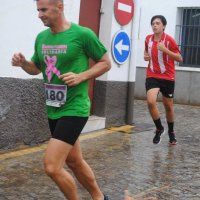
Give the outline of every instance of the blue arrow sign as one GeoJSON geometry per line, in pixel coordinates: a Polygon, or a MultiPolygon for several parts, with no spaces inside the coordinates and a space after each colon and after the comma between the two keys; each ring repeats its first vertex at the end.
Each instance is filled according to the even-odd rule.
{"type": "Polygon", "coordinates": [[[118,31],[115,35],[112,42],[112,53],[115,61],[119,64],[124,64],[127,60],[130,54],[131,46],[130,38],[129,38],[128,34],[124,31],[118,31]]]}

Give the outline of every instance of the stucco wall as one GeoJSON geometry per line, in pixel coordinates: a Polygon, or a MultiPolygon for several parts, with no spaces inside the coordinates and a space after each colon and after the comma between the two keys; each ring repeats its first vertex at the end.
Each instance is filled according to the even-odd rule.
{"type": "Polygon", "coordinates": [[[26,144],[36,144],[47,140],[50,136],[46,115],[46,110],[44,102],[43,82],[39,79],[32,79],[24,80],[16,78],[0,78],[0,93],[1,91],[0,100],[0,132],[1,136],[0,139],[0,149],[6,149],[11,147],[15,147],[19,145],[26,144]]]}
{"type": "MultiPolygon", "coordinates": [[[[93,103],[93,108],[94,106],[92,113],[95,115],[106,117],[106,127],[116,126],[120,126],[126,124],[128,116],[127,116],[129,112],[127,111],[128,107],[128,101],[129,99],[127,98],[128,94],[128,87],[134,88],[135,83],[133,82],[127,83],[129,82],[122,82],[112,81],[106,82],[100,81],[96,81],[95,85],[95,89],[93,103]]],[[[134,101],[134,99],[131,100],[134,101]]]]}

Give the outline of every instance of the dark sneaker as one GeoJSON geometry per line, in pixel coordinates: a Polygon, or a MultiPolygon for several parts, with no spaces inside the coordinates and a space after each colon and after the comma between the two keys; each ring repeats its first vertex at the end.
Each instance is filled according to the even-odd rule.
{"type": "Polygon", "coordinates": [[[159,144],[161,140],[161,135],[165,133],[164,127],[162,130],[157,130],[155,131],[155,135],[153,139],[153,143],[155,144],[159,144]]]}
{"type": "Polygon", "coordinates": [[[111,200],[107,197],[109,196],[104,195],[104,200],[111,200]]]}
{"type": "Polygon", "coordinates": [[[168,133],[169,135],[169,144],[176,145],[177,144],[177,140],[176,140],[174,132],[168,133]]]}

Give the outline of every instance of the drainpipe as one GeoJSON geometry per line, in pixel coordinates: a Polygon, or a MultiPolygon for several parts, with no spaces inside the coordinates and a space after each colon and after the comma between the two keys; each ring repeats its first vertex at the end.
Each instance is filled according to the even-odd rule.
{"type": "Polygon", "coordinates": [[[135,122],[133,122],[134,114],[134,91],[136,75],[136,62],[137,48],[137,44],[139,37],[139,33],[140,29],[139,24],[140,26],[139,20],[140,22],[140,9],[139,0],[134,0],[134,5],[135,11],[134,9],[134,14],[132,22],[131,33],[131,49],[132,47],[131,55],[128,72],[128,80],[127,103],[127,107],[126,124],[131,125],[135,122]]]}
{"type": "Polygon", "coordinates": [[[133,55],[137,52],[135,52],[133,46],[137,44],[134,44],[133,35],[133,25],[132,23],[131,32],[131,48],[132,48],[131,52],[131,56],[129,64],[128,75],[128,80],[127,87],[128,85],[127,92],[127,107],[126,124],[131,125],[133,124],[133,120],[134,104],[134,90],[135,76],[135,72],[136,70],[134,69],[135,67],[134,59],[137,58],[133,55]]]}
{"type": "Polygon", "coordinates": [[[128,88],[127,103],[127,113],[126,120],[126,124],[131,125],[133,124],[133,119],[134,103],[134,84],[132,82],[128,82],[128,88]]]}

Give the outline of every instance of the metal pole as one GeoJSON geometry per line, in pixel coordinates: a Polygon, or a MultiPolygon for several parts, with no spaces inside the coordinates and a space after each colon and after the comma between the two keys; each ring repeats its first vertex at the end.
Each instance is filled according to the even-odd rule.
{"type": "Polygon", "coordinates": [[[131,43],[132,49],[130,61],[129,66],[128,76],[127,91],[127,105],[126,120],[126,124],[131,125],[135,122],[133,122],[134,118],[134,91],[136,75],[136,64],[137,46],[137,42],[139,38],[140,26],[140,15],[141,13],[139,0],[134,0],[135,13],[134,16],[135,16],[133,20],[132,19],[131,36],[131,43]]]}

